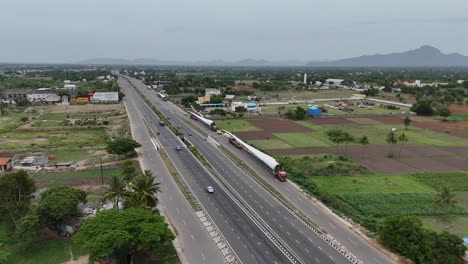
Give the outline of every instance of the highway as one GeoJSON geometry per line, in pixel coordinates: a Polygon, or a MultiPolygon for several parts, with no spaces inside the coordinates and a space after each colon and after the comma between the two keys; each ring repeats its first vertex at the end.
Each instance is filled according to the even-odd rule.
{"type": "Polygon", "coordinates": [[[140,163],[142,170],[150,170],[154,172],[160,185],[162,193],[159,197],[158,209],[162,215],[166,216],[177,235],[174,243],[182,263],[206,263],[207,257],[214,263],[222,263],[224,259],[221,253],[215,244],[188,202],[172,178],[151,140],[151,136],[146,128],[146,125],[142,117],[137,110],[135,101],[130,96],[125,102],[133,137],[138,142],[142,145],[138,150],[140,158],[140,163]]]}
{"type": "MultiPolygon", "coordinates": [[[[239,258],[244,263],[289,263],[288,258],[270,240],[245,214],[212,178],[207,173],[195,158],[190,153],[187,149],[183,148],[179,151],[175,150],[176,145],[183,147],[182,142],[177,138],[165,127],[159,126],[157,117],[136,92],[134,92],[130,86],[119,78],[119,84],[126,95],[126,101],[133,101],[134,108],[128,108],[128,112],[137,112],[145,120],[154,135],[158,130],[161,134],[157,136],[159,141],[176,167],[215,223],[239,258]],[[204,188],[209,185],[215,187],[215,194],[208,194],[204,188]]],[[[206,263],[213,263],[208,256],[206,263]]],[[[159,175],[159,170],[155,170],[155,174],[159,175]]],[[[185,230],[185,232],[191,232],[191,230],[185,230]]]]}
{"type": "MultiPolygon", "coordinates": [[[[186,124],[187,118],[179,109],[170,103],[162,101],[154,92],[147,89],[145,85],[135,79],[130,79],[133,84],[154,105],[175,125],[186,135],[190,132],[193,135],[187,137],[198,149],[218,173],[219,176],[230,186],[235,189],[237,193],[258,215],[275,233],[297,256],[300,261],[304,263],[350,263],[349,261],[317,235],[294,215],[276,199],[219,150],[213,142],[198,133],[186,124]]],[[[202,190],[206,184],[214,185],[216,190],[221,188],[214,183],[211,176],[206,175],[206,177],[197,177],[196,182],[202,190]]],[[[234,218],[245,219],[245,215],[239,212],[232,211],[227,213],[230,219],[234,218]]],[[[186,161],[189,157],[184,157],[182,152],[178,154],[175,159],[183,157],[179,162],[186,161]]],[[[197,168],[190,168],[185,173],[198,174],[197,168]]],[[[227,238],[231,245],[237,244],[236,239],[234,240],[227,238]]],[[[212,196],[216,198],[209,202],[219,199],[217,195],[212,196]]],[[[233,232],[238,232],[236,228],[231,227],[233,232]]],[[[243,239],[237,239],[242,243],[247,242],[243,239]]],[[[229,206],[232,203],[226,203],[225,206],[229,206]]],[[[236,249],[235,248],[236,254],[241,255],[236,249]]],[[[229,199],[221,197],[223,201],[229,199]]],[[[265,253],[266,257],[272,253],[265,253]]],[[[274,180],[272,174],[270,180],[274,180]]],[[[230,209],[235,210],[235,206],[230,209]]],[[[224,234],[224,229],[220,228],[224,234]]],[[[172,148],[176,147],[172,144],[172,148]]],[[[255,263],[258,263],[257,258],[255,263]]],[[[199,172],[203,174],[207,173],[199,172]]]]}

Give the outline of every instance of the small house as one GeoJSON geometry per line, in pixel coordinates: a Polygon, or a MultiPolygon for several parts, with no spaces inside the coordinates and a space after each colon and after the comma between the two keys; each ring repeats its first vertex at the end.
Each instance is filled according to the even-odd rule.
{"type": "Polygon", "coordinates": [[[11,169],[12,167],[12,161],[11,157],[0,157],[0,173],[3,173],[11,169]]]}
{"type": "Polygon", "coordinates": [[[308,115],[315,117],[317,116],[321,116],[322,114],[322,110],[317,106],[311,106],[309,107],[308,108],[308,115]]]}

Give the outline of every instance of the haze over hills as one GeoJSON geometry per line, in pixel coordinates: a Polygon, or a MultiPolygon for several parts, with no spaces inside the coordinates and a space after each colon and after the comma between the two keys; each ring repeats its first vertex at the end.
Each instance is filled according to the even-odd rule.
{"type": "Polygon", "coordinates": [[[145,58],[130,60],[114,58],[98,58],[85,60],[78,62],[78,64],[99,65],[182,65],[205,66],[300,66],[323,67],[418,67],[437,66],[441,67],[454,66],[468,66],[468,56],[464,56],[458,53],[444,54],[438,49],[428,45],[424,45],[419,48],[412,50],[397,53],[385,54],[365,55],[357,57],[331,61],[316,61],[308,62],[296,60],[288,60],[274,61],[251,59],[247,59],[236,61],[213,60],[211,61],[187,61],[161,60],[145,58]]]}
{"type": "Polygon", "coordinates": [[[438,49],[428,45],[424,45],[416,49],[398,53],[385,54],[365,55],[357,57],[326,62],[311,62],[307,64],[307,66],[330,67],[370,67],[374,66],[381,67],[397,67],[401,66],[406,67],[444,66],[468,66],[468,57],[460,54],[459,53],[445,54],[438,49]]]}

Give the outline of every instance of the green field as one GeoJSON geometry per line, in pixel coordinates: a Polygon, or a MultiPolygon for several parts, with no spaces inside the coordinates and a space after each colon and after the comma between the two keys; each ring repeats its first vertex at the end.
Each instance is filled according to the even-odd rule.
{"type": "Polygon", "coordinates": [[[227,119],[225,120],[216,120],[216,124],[220,129],[224,129],[229,131],[232,132],[236,132],[255,131],[259,131],[263,130],[261,129],[249,122],[245,120],[241,119],[227,119]]]}
{"type": "Polygon", "coordinates": [[[256,147],[260,148],[261,150],[270,149],[282,149],[293,148],[291,147],[293,146],[289,145],[283,141],[276,139],[269,139],[267,140],[248,140],[248,143],[253,145],[256,147]]]}
{"type": "Polygon", "coordinates": [[[431,187],[423,183],[418,181],[409,175],[365,175],[361,176],[334,176],[336,177],[319,176],[313,177],[313,182],[322,190],[326,190],[326,192],[331,194],[350,193],[417,193],[422,192],[431,193],[435,193],[435,190],[431,187]]]}
{"type": "MultiPolygon", "coordinates": [[[[90,170],[84,170],[69,172],[58,172],[40,173],[33,174],[36,181],[42,181],[59,180],[76,179],[80,179],[97,178],[101,177],[101,169],[92,169],[90,170]]],[[[110,177],[110,176],[118,173],[120,171],[117,169],[103,169],[103,173],[104,177],[110,177]]]]}
{"type": "Polygon", "coordinates": [[[307,132],[305,133],[274,133],[273,135],[278,138],[290,145],[294,147],[314,147],[321,146],[326,147],[331,146],[330,144],[321,140],[314,136],[316,134],[320,132],[307,132]]]}
{"type": "Polygon", "coordinates": [[[422,221],[424,225],[435,230],[442,231],[447,231],[458,234],[463,237],[468,237],[468,215],[444,215],[440,216],[423,216],[419,217],[422,221]]]}
{"type": "Polygon", "coordinates": [[[392,215],[414,215],[419,216],[427,226],[440,230],[449,230],[460,235],[466,235],[468,223],[468,172],[455,172],[453,173],[427,173],[390,175],[323,176],[314,176],[298,182],[305,187],[316,186],[311,190],[317,193],[329,195],[330,205],[341,212],[347,214],[357,221],[371,217],[378,219],[392,215]],[[440,186],[447,186],[453,193],[458,202],[455,207],[445,206],[436,206],[433,201],[440,186]]]}
{"type": "Polygon", "coordinates": [[[13,113],[9,113],[5,116],[0,116],[0,136],[3,134],[11,132],[22,124],[21,119],[23,117],[27,117],[27,115],[25,114],[13,113]]]}
{"type": "Polygon", "coordinates": [[[431,193],[348,193],[346,194],[337,194],[338,198],[349,204],[365,215],[370,215],[376,217],[384,217],[394,215],[431,215],[468,214],[468,209],[458,205],[453,207],[448,206],[444,207],[434,205],[435,194],[431,193]]]}
{"type": "Polygon", "coordinates": [[[81,255],[84,253],[76,246],[71,243],[69,238],[57,238],[59,239],[47,240],[34,245],[29,246],[25,249],[16,251],[12,253],[5,263],[6,264],[49,264],[54,263],[58,264],[62,263],[71,259],[71,253],[73,253],[73,259],[77,259],[81,255]]]}
{"type": "Polygon", "coordinates": [[[85,159],[89,156],[86,150],[51,150],[53,151],[48,151],[47,153],[50,157],[50,155],[55,156],[57,162],[58,161],[80,161],[85,159]]]}
{"type": "Polygon", "coordinates": [[[89,129],[81,130],[63,129],[65,130],[41,131],[27,131],[10,133],[4,134],[5,138],[2,138],[2,149],[14,149],[35,147],[40,148],[56,148],[65,147],[69,148],[92,147],[100,148],[105,146],[105,143],[108,138],[106,131],[103,129],[89,129]]]}

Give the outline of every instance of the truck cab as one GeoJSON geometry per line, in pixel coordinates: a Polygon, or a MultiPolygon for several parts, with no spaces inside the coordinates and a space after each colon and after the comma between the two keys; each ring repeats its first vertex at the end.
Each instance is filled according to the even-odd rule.
{"type": "Polygon", "coordinates": [[[287,177],[287,173],[284,171],[280,171],[275,174],[277,175],[275,175],[278,180],[282,181],[286,181],[287,177]]]}

